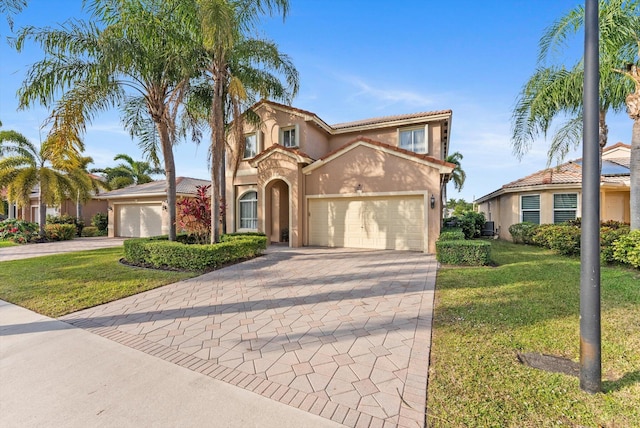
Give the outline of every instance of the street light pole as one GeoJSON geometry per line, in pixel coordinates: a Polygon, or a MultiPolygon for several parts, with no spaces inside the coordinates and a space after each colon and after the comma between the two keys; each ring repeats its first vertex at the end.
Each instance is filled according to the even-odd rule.
{"type": "Polygon", "coordinates": [[[587,392],[596,393],[601,391],[601,353],[600,292],[600,210],[599,121],[599,45],[598,0],[585,0],[584,92],[583,105],[583,146],[581,248],[580,309],[580,388],[587,392]]]}

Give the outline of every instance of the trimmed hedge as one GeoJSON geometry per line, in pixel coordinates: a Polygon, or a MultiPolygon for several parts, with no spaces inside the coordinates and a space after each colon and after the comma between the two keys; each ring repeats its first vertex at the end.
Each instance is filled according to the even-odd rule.
{"type": "Polygon", "coordinates": [[[140,238],[125,240],[124,245],[125,258],[128,262],[138,264],[147,264],[157,268],[168,268],[195,271],[203,271],[217,268],[225,264],[259,255],[266,247],[267,240],[265,235],[235,235],[230,237],[225,234],[223,242],[214,245],[187,244],[179,242],[169,242],[166,237],[140,238]]]}
{"type": "Polygon", "coordinates": [[[491,244],[485,241],[465,240],[440,240],[436,241],[437,259],[442,264],[481,266],[489,264],[491,260],[491,244]]]}
{"type": "Polygon", "coordinates": [[[640,230],[634,230],[628,234],[620,237],[618,240],[613,243],[613,256],[615,260],[628,264],[636,268],[640,268],[640,230]]]}
{"type": "Polygon", "coordinates": [[[533,240],[533,236],[539,226],[536,224],[528,222],[524,222],[520,223],[514,224],[509,227],[509,231],[512,237],[514,243],[519,243],[530,244],[534,243],[533,240]]]}
{"type": "Polygon", "coordinates": [[[465,239],[465,234],[461,231],[463,230],[455,231],[451,230],[453,231],[445,231],[441,232],[439,238],[437,238],[441,241],[463,240],[465,239]]]}

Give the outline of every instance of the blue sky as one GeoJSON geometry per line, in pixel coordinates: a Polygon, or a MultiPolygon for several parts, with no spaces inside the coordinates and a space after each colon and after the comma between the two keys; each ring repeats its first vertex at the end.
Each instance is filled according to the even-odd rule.
{"type": "MultiPolygon", "coordinates": [[[[461,0],[454,2],[415,0],[384,1],[372,0],[291,0],[291,10],[287,20],[264,19],[261,34],[275,41],[293,60],[300,73],[301,87],[293,106],[315,113],[329,124],[381,116],[447,109],[453,110],[450,152],[459,151],[464,157],[462,164],[468,178],[461,193],[450,187],[448,196],[470,201],[493,191],[501,186],[545,167],[548,142],[541,138],[521,161],[512,155],[510,139],[510,116],[519,90],[533,72],[536,64],[538,40],[546,26],[577,4],[579,0],[482,1],[461,0]]],[[[29,66],[40,58],[42,52],[31,46],[18,55],[5,41],[11,33],[4,17],[0,21],[0,118],[4,128],[19,131],[35,143],[40,140],[40,128],[49,111],[37,106],[25,111],[17,111],[16,93],[29,66]]],[[[136,158],[143,158],[136,144],[122,128],[117,110],[97,117],[85,136],[86,154],[94,159],[93,167],[108,167],[117,153],[127,153],[136,158]]],[[[71,18],[84,18],[80,0],[29,0],[27,8],[13,19],[17,28],[24,25],[53,26],[71,18]]],[[[175,148],[177,175],[208,178],[207,147],[184,143],[175,148]]],[[[609,117],[609,145],[620,141],[629,144],[632,123],[625,113],[609,117]]],[[[571,64],[581,55],[582,37],[581,33],[555,61],[571,64]]],[[[580,150],[569,154],[569,159],[582,156],[580,150]]]]}

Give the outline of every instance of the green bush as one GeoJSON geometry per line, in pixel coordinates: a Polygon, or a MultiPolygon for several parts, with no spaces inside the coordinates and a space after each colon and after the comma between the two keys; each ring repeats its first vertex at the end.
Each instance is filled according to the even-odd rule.
{"type": "Polygon", "coordinates": [[[96,226],[87,226],[83,228],[82,235],[80,236],[86,237],[90,237],[101,236],[100,233],[101,233],[96,226]]]}
{"type": "Polygon", "coordinates": [[[514,224],[509,227],[509,231],[512,237],[513,243],[533,244],[533,237],[539,225],[533,223],[527,222],[523,222],[514,224]]]}
{"type": "Polygon", "coordinates": [[[458,231],[445,231],[441,232],[439,238],[437,239],[441,241],[460,240],[464,240],[465,238],[465,234],[460,230],[458,231]]]}
{"type": "Polygon", "coordinates": [[[56,241],[71,240],[76,236],[77,232],[76,226],[72,224],[47,224],[45,227],[45,237],[50,241],[56,241]]]}
{"type": "Polygon", "coordinates": [[[6,240],[21,244],[28,243],[37,237],[39,230],[39,225],[36,223],[28,222],[16,219],[6,219],[0,223],[0,240],[6,240]]]}
{"type": "Polygon", "coordinates": [[[546,224],[538,227],[533,237],[533,243],[555,251],[560,254],[570,256],[575,256],[580,254],[581,228],[567,224],[546,224]]]}
{"type": "Polygon", "coordinates": [[[266,249],[267,238],[263,234],[223,235],[222,242],[213,245],[187,244],[178,241],[169,242],[166,237],[142,238],[131,239],[124,241],[124,247],[125,259],[131,263],[146,264],[159,268],[167,268],[197,271],[203,271],[213,269],[228,263],[256,256],[266,249]]]}
{"type": "Polygon", "coordinates": [[[108,214],[104,213],[97,213],[92,217],[91,224],[95,227],[101,232],[106,232],[108,227],[108,214]]]}
{"type": "Polygon", "coordinates": [[[76,229],[76,236],[82,236],[82,231],[84,227],[84,221],[73,216],[66,214],[61,215],[63,216],[58,216],[46,215],[46,224],[69,224],[73,225],[76,229]]]}
{"type": "Polygon", "coordinates": [[[447,228],[458,228],[463,231],[466,239],[472,239],[480,237],[482,229],[486,221],[484,213],[479,213],[472,211],[468,211],[459,217],[450,217],[445,220],[445,224],[447,228]]]}
{"type": "Polygon", "coordinates": [[[480,266],[489,264],[491,260],[490,254],[491,252],[491,243],[479,240],[446,240],[442,241],[440,240],[436,242],[436,256],[438,261],[443,264],[462,265],[480,266]]]}
{"type": "Polygon", "coordinates": [[[622,236],[616,241],[613,244],[613,256],[615,260],[628,264],[636,268],[640,268],[640,230],[632,230],[629,234],[622,236]]]}
{"type": "Polygon", "coordinates": [[[604,223],[600,230],[601,260],[604,263],[612,263],[616,261],[614,254],[614,248],[613,244],[623,236],[629,235],[630,230],[629,226],[624,224],[605,226],[604,223]]]}

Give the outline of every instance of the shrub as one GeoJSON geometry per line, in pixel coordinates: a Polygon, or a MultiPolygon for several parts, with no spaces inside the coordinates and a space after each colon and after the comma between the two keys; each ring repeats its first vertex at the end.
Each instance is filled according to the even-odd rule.
{"type": "Polygon", "coordinates": [[[48,240],[52,241],[56,241],[71,240],[76,236],[77,232],[76,226],[72,224],[47,224],[45,227],[45,235],[48,240]]]}
{"type": "Polygon", "coordinates": [[[177,225],[192,236],[196,243],[205,244],[210,241],[211,219],[211,207],[210,198],[208,195],[211,185],[196,186],[196,194],[195,198],[182,198],[177,203],[177,225]]]}
{"type": "Polygon", "coordinates": [[[628,225],[621,223],[616,225],[606,226],[604,222],[600,230],[601,260],[604,263],[612,263],[616,261],[614,257],[614,248],[613,244],[621,237],[629,234],[630,230],[628,225]]]}
{"type": "Polygon", "coordinates": [[[169,242],[166,237],[142,238],[131,239],[124,241],[124,250],[126,260],[132,263],[144,263],[158,268],[163,267],[196,271],[203,271],[216,268],[228,263],[256,256],[266,249],[266,236],[258,234],[246,235],[223,235],[223,242],[211,245],[194,244],[190,246],[180,242],[169,242]]]}
{"type": "Polygon", "coordinates": [[[100,233],[101,233],[96,226],[87,226],[83,228],[82,235],[80,236],[86,237],[90,237],[101,236],[100,233]]]}
{"type": "Polygon", "coordinates": [[[95,227],[101,232],[106,232],[108,227],[108,215],[105,213],[97,213],[92,217],[91,224],[95,227]]]}
{"type": "Polygon", "coordinates": [[[76,236],[82,236],[82,231],[84,227],[84,221],[73,216],[66,214],[61,215],[63,216],[56,216],[46,215],[46,224],[69,224],[73,225],[76,229],[76,236]]]}
{"type": "Polygon", "coordinates": [[[562,255],[573,256],[580,254],[581,230],[579,227],[570,225],[566,224],[546,224],[538,227],[533,238],[535,244],[551,249],[562,255]]]}
{"type": "Polygon", "coordinates": [[[439,262],[445,264],[478,266],[490,264],[491,243],[485,241],[455,240],[436,241],[437,259],[439,262]]]}
{"type": "Polygon", "coordinates": [[[455,231],[451,230],[449,231],[445,231],[441,232],[439,237],[438,240],[441,241],[462,240],[466,239],[464,234],[461,230],[455,231]]]}
{"type": "Polygon", "coordinates": [[[38,237],[39,227],[38,223],[27,222],[22,220],[12,219],[8,219],[0,222],[0,240],[6,240],[21,244],[27,243],[38,237]]]}
{"type": "Polygon", "coordinates": [[[640,230],[632,230],[629,234],[622,236],[616,241],[613,244],[613,256],[615,260],[628,264],[636,268],[640,268],[640,230]]]}
{"type": "Polygon", "coordinates": [[[516,243],[533,244],[533,237],[539,225],[533,223],[527,222],[523,222],[514,224],[509,227],[509,231],[512,237],[513,242],[516,243]]]}

